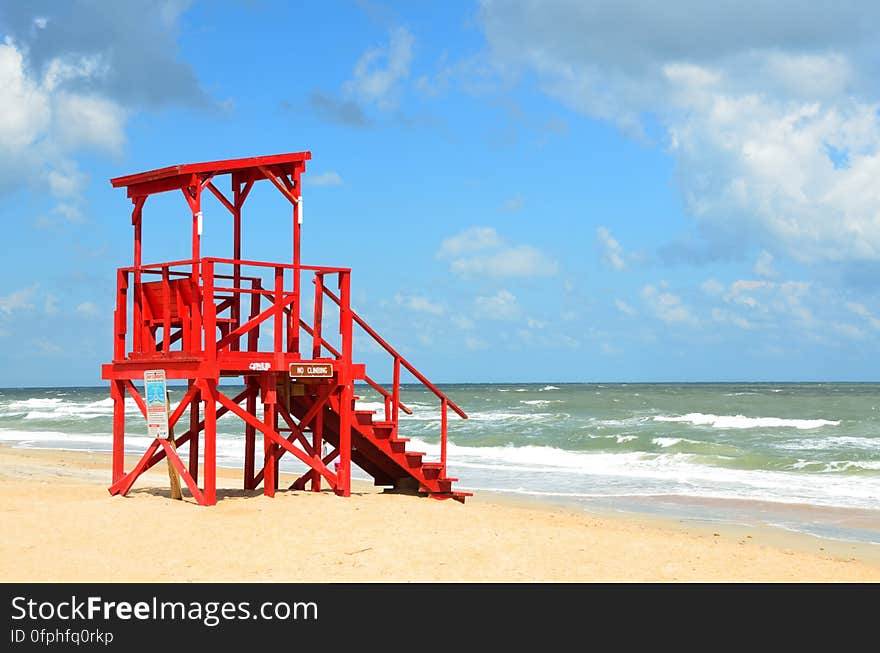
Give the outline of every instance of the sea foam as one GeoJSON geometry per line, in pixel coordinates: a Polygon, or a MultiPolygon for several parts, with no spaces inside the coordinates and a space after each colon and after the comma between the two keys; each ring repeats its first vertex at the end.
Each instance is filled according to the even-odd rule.
{"type": "Polygon", "coordinates": [[[699,413],[690,413],[680,416],[669,416],[661,415],[652,417],[655,422],[671,422],[688,423],[699,426],[710,426],[716,428],[741,429],[756,428],[767,428],[788,427],[803,430],[819,428],[823,426],[836,426],[840,424],[840,420],[813,419],[795,419],[772,417],[749,417],[742,415],[719,415],[699,413]]]}

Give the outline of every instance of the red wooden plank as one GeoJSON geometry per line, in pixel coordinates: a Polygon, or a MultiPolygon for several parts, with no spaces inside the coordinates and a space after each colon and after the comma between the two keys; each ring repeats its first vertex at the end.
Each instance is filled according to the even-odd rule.
{"type": "Polygon", "coordinates": [[[145,471],[149,460],[159,446],[159,440],[155,440],[148,448],[136,466],[128,474],[118,481],[112,484],[108,490],[111,495],[120,494],[125,495],[139,476],[145,471]]]}
{"type": "Polygon", "coordinates": [[[263,166],[277,165],[288,166],[292,169],[297,167],[304,166],[304,162],[311,158],[311,154],[308,150],[302,152],[224,160],[189,164],[182,164],[114,178],[110,180],[112,186],[117,188],[130,186],[156,180],[172,178],[178,176],[204,173],[225,174],[248,171],[263,166]]]}
{"type": "Polygon", "coordinates": [[[303,462],[318,471],[335,486],[337,481],[336,476],[331,471],[322,465],[317,465],[315,460],[294,446],[279,434],[271,429],[267,428],[265,424],[254,416],[249,414],[236,404],[232,404],[230,400],[221,392],[217,391],[217,395],[218,401],[246,422],[252,425],[276,444],[281,446],[301,460],[303,462]]]}

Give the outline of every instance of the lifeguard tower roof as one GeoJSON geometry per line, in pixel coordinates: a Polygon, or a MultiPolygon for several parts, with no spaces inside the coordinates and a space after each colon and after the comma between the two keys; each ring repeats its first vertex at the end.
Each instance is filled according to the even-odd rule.
{"type": "Polygon", "coordinates": [[[305,168],[305,162],[312,157],[309,151],[292,153],[176,165],[114,178],[110,180],[113,187],[127,187],[129,197],[160,192],[163,185],[167,185],[167,190],[181,188],[194,175],[214,175],[233,174],[244,182],[264,177],[261,168],[270,169],[276,173],[293,176],[296,171],[305,168]]]}

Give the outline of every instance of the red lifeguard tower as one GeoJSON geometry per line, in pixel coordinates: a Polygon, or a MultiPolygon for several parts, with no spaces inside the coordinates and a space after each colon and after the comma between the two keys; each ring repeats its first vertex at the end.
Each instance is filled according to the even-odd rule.
{"type": "Polygon", "coordinates": [[[140,475],[167,457],[200,505],[216,504],[217,419],[228,412],[243,420],[244,438],[243,488],[253,491],[262,481],[264,494],[273,497],[279,483],[278,460],[288,452],[304,463],[308,470],[292,484],[290,489],[320,491],[323,478],[336,494],[349,497],[352,461],[371,476],[377,486],[413,490],[433,498],[464,500],[470,493],[452,490],[453,479],[446,475],[447,417],[450,410],[464,419],[467,415],[354,312],[350,304],[351,271],[347,268],[302,265],[300,254],[302,214],[301,180],[310,152],[179,165],[112,179],[113,187],[124,187],[133,205],[134,265],[118,269],[113,361],[101,367],[114,401],[112,479],[110,494],[126,494],[140,475]],[[292,205],[292,263],[277,263],[242,259],[241,212],[254,184],[265,179],[292,205]],[[187,380],[187,392],[168,418],[170,437],[155,439],[131,471],[124,470],[125,395],[131,395],[146,418],[147,406],[135,383],[143,380],[145,371],[163,369],[168,379],[187,380]],[[143,209],[150,195],[176,191],[182,193],[191,213],[191,259],[145,264],[142,260],[143,209]],[[406,370],[438,398],[441,451],[439,461],[425,462],[423,452],[410,451],[399,431],[399,415],[412,412],[400,401],[401,371],[406,370]],[[202,196],[206,189],[232,217],[234,239],[231,259],[202,256],[202,196]],[[369,376],[353,358],[353,332],[357,326],[391,357],[392,382],[388,390],[369,376]],[[384,414],[356,409],[355,382],[367,383],[384,399],[384,414]],[[228,397],[219,381],[225,377],[243,377],[244,390],[228,397]],[[338,325],[327,334],[324,299],[329,299],[327,315],[338,313],[338,325]],[[174,438],[174,428],[189,410],[188,430],[174,438]],[[262,466],[256,468],[256,432],[262,434],[262,466]],[[219,180],[228,176],[232,197],[220,190],[219,180]],[[203,446],[202,487],[199,483],[199,441],[203,446]],[[188,444],[188,465],[176,452],[188,444]],[[258,415],[257,398],[263,403],[258,415]]]}

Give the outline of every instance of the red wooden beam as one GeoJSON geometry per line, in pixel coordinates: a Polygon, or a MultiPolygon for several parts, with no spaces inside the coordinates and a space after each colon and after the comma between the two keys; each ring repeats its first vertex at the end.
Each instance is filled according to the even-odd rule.
{"type": "Polygon", "coordinates": [[[125,387],[133,398],[145,419],[146,419],[146,405],[143,399],[137,389],[130,380],[125,380],[124,383],[125,387]]]}
{"type": "Polygon", "coordinates": [[[205,494],[201,492],[193,478],[183,464],[175,449],[171,446],[170,442],[164,439],[159,439],[158,441],[164,449],[166,455],[180,476],[184,481],[189,489],[194,499],[201,505],[214,505],[207,502],[205,494]]]}
{"type": "Polygon", "coordinates": [[[336,486],[337,480],[336,475],[334,474],[322,464],[320,464],[297,448],[276,432],[270,429],[262,422],[242,409],[237,404],[233,404],[223,393],[218,391],[217,396],[218,400],[231,411],[265,435],[276,444],[280,446],[294,455],[307,465],[320,473],[331,482],[332,486],[336,486]]]}
{"type": "Polygon", "coordinates": [[[276,187],[292,204],[296,204],[299,198],[295,197],[291,191],[277,179],[274,172],[263,166],[259,166],[258,168],[265,178],[272,182],[276,187]]]}
{"type": "Polygon", "coordinates": [[[120,494],[125,495],[139,476],[146,470],[149,461],[153,454],[160,445],[158,439],[155,438],[135,467],[126,475],[121,479],[113,483],[108,490],[111,495],[120,494]]]}
{"type": "Polygon", "coordinates": [[[235,207],[212,182],[209,181],[206,186],[229,211],[234,215],[236,214],[236,209],[235,207]]]}

